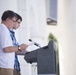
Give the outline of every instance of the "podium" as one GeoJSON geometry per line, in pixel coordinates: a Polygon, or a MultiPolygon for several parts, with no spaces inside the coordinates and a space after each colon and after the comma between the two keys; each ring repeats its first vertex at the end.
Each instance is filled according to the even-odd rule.
{"type": "Polygon", "coordinates": [[[35,62],[37,62],[37,69],[38,75],[56,75],[56,46],[53,40],[51,40],[48,44],[48,45],[33,51],[29,52],[26,53],[24,57],[24,58],[27,62],[31,64],[35,62]]]}

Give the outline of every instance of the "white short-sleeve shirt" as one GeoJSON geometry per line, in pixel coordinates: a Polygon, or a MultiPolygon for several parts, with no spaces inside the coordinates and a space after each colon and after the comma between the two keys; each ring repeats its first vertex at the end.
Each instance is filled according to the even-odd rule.
{"type": "Polygon", "coordinates": [[[14,66],[15,54],[15,52],[7,53],[6,54],[3,50],[3,48],[10,46],[13,46],[12,40],[10,34],[9,30],[8,29],[4,24],[0,24],[0,67],[5,68],[12,68],[13,70],[14,66]]]}

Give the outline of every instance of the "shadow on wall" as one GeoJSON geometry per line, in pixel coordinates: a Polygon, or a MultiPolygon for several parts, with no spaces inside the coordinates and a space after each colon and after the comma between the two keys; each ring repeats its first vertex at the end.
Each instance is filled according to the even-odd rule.
{"type": "Polygon", "coordinates": [[[50,33],[48,37],[48,42],[53,39],[56,45],[56,59],[57,71],[57,75],[60,75],[59,70],[59,54],[58,50],[59,50],[58,46],[58,42],[55,36],[51,33],[50,33]]]}

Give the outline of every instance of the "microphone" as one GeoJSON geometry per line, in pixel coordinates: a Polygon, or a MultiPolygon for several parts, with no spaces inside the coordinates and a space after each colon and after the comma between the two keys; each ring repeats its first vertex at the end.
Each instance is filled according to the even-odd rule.
{"type": "Polygon", "coordinates": [[[30,39],[28,40],[31,42],[33,42],[33,44],[39,47],[41,47],[40,44],[39,44],[35,42],[30,39]]]}

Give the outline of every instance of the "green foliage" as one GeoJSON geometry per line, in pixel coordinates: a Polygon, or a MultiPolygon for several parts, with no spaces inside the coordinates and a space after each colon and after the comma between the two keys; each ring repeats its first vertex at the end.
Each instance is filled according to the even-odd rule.
{"type": "Polygon", "coordinates": [[[51,33],[50,33],[48,37],[48,41],[50,41],[52,38],[57,44],[58,42],[55,36],[51,33]]]}

